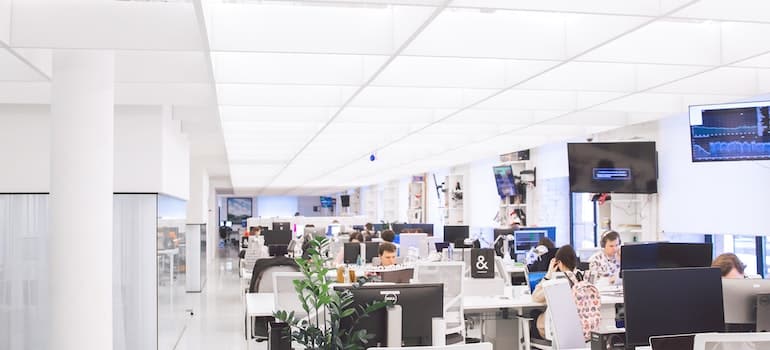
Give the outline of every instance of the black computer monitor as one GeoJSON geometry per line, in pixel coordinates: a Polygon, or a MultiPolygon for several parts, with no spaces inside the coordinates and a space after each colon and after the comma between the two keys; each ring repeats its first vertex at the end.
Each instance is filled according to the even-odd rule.
{"type": "Polygon", "coordinates": [[[514,232],[515,253],[525,253],[531,249],[532,247],[536,247],[539,242],[543,237],[547,237],[548,231],[546,230],[539,230],[530,229],[526,230],[518,230],[514,232]]]}
{"type": "MultiPolygon", "coordinates": [[[[513,235],[515,231],[513,228],[497,228],[493,230],[493,237],[495,241],[500,236],[513,235]]],[[[498,256],[503,257],[504,249],[503,250],[504,245],[502,245],[506,242],[501,240],[496,242],[494,246],[495,251],[498,256]]],[[[508,241],[509,249],[509,253],[511,257],[515,257],[515,244],[514,246],[515,241],[508,241]]]]}
{"type": "Polygon", "coordinates": [[[288,245],[282,244],[275,244],[273,245],[269,245],[268,248],[268,252],[269,256],[274,257],[279,256],[283,256],[288,254],[288,245]]]}
{"type": "Polygon", "coordinates": [[[360,243],[344,243],[344,248],[343,246],[344,251],[343,262],[346,264],[354,264],[358,262],[357,260],[361,253],[360,243]]]}
{"type": "Polygon", "coordinates": [[[674,269],[660,269],[626,270],[623,277],[625,312],[626,347],[649,345],[649,337],[656,336],[723,331],[724,327],[724,311],[723,307],[721,274],[719,268],[676,268],[674,269]]]}
{"type": "Polygon", "coordinates": [[[291,231],[291,223],[289,222],[273,222],[272,225],[272,229],[275,231],[291,231]]]}
{"type": "Polygon", "coordinates": [[[754,331],[756,328],[757,316],[757,294],[770,294],[770,280],[748,279],[722,279],[723,295],[723,300],[726,330],[731,331],[754,331]]]}
{"type": "Polygon", "coordinates": [[[365,249],[364,248],[365,254],[365,262],[367,263],[371,263],[373,258],[378,256],[379,252],[379,242],[366,242],[364,243],[365,249]]]}
{"type": "Polygon", "coordinates": [[[447,242],[435,242],[436,251],[439,252],[443,251],[445,249],[449,248],[450,244],[447,242]]]}
{"type": "Polygon", "coordinates": [[[708,267],[711,265],[713,253],[713,247],[711,243],[683,243],[656,242],[652,243],[623,245],[621,248],[621,270],[664,268],[697,267],[708,267]]]}
{"type": "Polygon", "coordinates": [[[469,238],[469,226],[464,225],[460,226],[454,226],[448,225],[450,226],[444,226],[444,242],[458,244],[458,241],[461,245],[465,239],[469,238]]]}
{"type": "MultiPolygon", "coordinates": [[[[338,286],[334,289],[339,291],[346,289],[353,293],[354,300],[351,306],[357,309],[375,301],[390,300],[401,306],[402,314],[402,339],[405,346],[421,346],[432,345],[432,318],[437,317],[443,317],[443,284],[399,284],[397,285],[365,285],[359,288],[353,288],[349,286],[338,286]]],[[[354,329],[367,329],[368,333],[376,335],[366,346],[384,346],[387,335],[387,318],[385,309],[381,309],[360,320],[358,324],[354,329]]],[[[341,328],[351,327],[350,319],[342,319],[341,328]]]]}
{"type": "Polygon", "coordinates": [[[264,245],[268,246],[273,245],[287,245],[291,242],[292,238],[292,231],[286,230],[282,230],[278,231],[274,230],[269,230],[262,233],[264,237],[264,245]]]}

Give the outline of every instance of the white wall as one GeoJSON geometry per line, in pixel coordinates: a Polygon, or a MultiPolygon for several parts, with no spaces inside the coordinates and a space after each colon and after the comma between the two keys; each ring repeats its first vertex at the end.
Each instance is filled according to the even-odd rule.
{"type": "Polygon", "coordinates": [[[2,167],[0,174],[0,192],[18,193],[49,192],[50,164],[50,110],[48,106],[6,105],[0,105],[0,163],[2,167]]]}
{"type": "Polygon", "coordinates": [[[160,192],[180,198],[185,199],[189,199],[190,185],[190,146],[186,135],[182,134],[181,127],[181,122],[172,119],[171,107],[166,106],[162,108],[162,132],[161,136],[162,144],[162,188],[160,192]]]}
{"type": "Polygon", "coordinates": [[[257,216],[265,218],[270,217],[292,217],[297,212],[298,206],[298,197],[294,196],[258,196],[256,201],[257,205],[257,216]]]}
{"type": "MultiPolygon", "coordinates": [[[[115,106],[115,162],[114,192],[155,192],[164,193],[185,199],[189,198],[189,145],[185,137],[179,131],[178,122],[172,121],[169,113],[164,113],[160,106],[115,106]]],[[[50,192],[50,108],[46,105],[0,105],[0,163],[4,166],[0,173],[0,192],[18,193],[41,192],[50,192]]]]}
{"type": "Polygon", "coordinates": [[[115,170],[115,192],[160,192],[162,188],[161,177],[163,165],[161,155],[162,144],[160,136],[161,132],[160,116],[162,111],[159,106],[151,107],[120,107],[116,108],[114,125],[115,129],[115,160],[114,164],[115,170]]]}
{"type": "Polygon", "coordinates": [[[663,233],[734,234],[757,235],[770,235],[770,221],[767,216],[770,205],[770,161],[752,161],[695,163],[691,162],[691,148],[689,138],[689,120],[685,113],[660,121],[658,145],[659,155],[659,207],[660,227],[663,233]]]}
{"type": "Polygon", "coordinates": [[[206,169],[201,160],[192,159],[190,167],[190,182],[189,199],[187,203],[187,222],[190,224],[199,224],[208,222],[209,194],[209,177],[206,169]]]}
{"type": "Polygon", "coordinates": [[[569,172],[566,141],[542,146],[531,150],[531,159],[537,173],[536,188],[528,187],[527,209],[528,221],[528,226],[556,226],[556,245],[570,244],[570,222],[569,201],[571,201],[568,178],[569,172]]]}
{"type": "Polygon", "coordinates": [[[499,164],[499,157],[491,157],[470,163],[467,167],[468,171],[464,179],[466,187],[464,191],[464,200],[465,220],[471,227],[488,228],[496,227],[497,225],[494,219],[499,210],[500,201],[492,170],[494,166],[499,164]]]}

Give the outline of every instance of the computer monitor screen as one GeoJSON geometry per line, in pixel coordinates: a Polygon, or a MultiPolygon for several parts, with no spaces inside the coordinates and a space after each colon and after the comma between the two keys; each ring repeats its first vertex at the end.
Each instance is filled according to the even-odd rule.
{"type": "Polygon", "coordinates": [[[678,268],[672,269],[626,270],[623,278],[625,309],[626,346],[645,346],[649,344],[649,337],[656,336],[723,331],[724,327],[724,311],[723,307],[721,274],[719,268],[678,268]]]}
{"type": "Polygon", "coordinates": [[[516,189],[514,176],[512,168],[510,165],[506,165],[502,166],[497,166],[493,167],[493,171],[497,188],[498,195],[502,198],[516,195],[516,189]]]}
{"type": "Polygon", "coordinates": [[[570,192],[604,193],[608,192],[619,193],[657,193],[657,156],[655,142],[627,142],[605,143],[593,142],[589,143],[568,143],[568,159],[570,192]]]}
{"type": "Polygon", "coordinates": [[[445,249],[449,248],[450,244],[447,242],[435,242],[436,251],[439,252],[443,251],[445,249]]]}
{"type": "Polygon", "coordinates": [[[273,222],[272,225],[272,229],[275,231],[291,231],[291,223],[289,222],[273,222]]]}
{"type": "Polygon", "coordinates": [[[336,236],[340,234],[341,232],[341,225],[339,224],[332,224],[327,226],[327,236],[336,236]]]}
{"type": "Polygon", "coordinates": [[[504,240],[497,241],[498,237],[501,236],[514,235],[515,230],[511,228],[497,228],[493,230],[493,238],[495,242],[494,248],[497,255],[503,258],[504,249],[504,245],[507,241],[509,248],[509,255],[512,256],[515,254],[515,248],[514,241],[510,241],[504,240]]]}
{"type": "Polygon", "coordinates": [[[269,245],[268,248],[268,253],[270,257],[282,256],[288,254],[288,245],[282,244],[276,244],[274,245],[269,245]]]}
{"type": "Polygon", "coordinates": [[[713,253],[713,245],[710,243],[683,243],[653,242],[655,243],[635,244],[622,245],[621,250],[621,270],[664,268],[697,267],[707,267],[711,265],[713,253]]]}
{"type": "Polygon", "coordinates": [[[361,243],[344,243],[344,251],[343,262],[346,264],[354,264],[358,262],[358,258],[361,254],[361,243]]]}
{"type": "Polygon", "coordinates": [[[320,199],[320,203],[322,208],[332,208],[334,203],[334,198],[325,196],[321,196],[320,199]]]}
{"type": "Polygon", "coordinates": [[[264,241],[264,245],[268,246],[273,245],[287,245],[291,242],[292,238],[292,231],[288,230],[269,230],[264,232],[263,231],[264,241]]]}
{"type": "MultiPolygon", "coordinates": [[[[757,318],[756,310],[757,294],[770,294],[770,280],[746,279],[722,279],[723,293],[723,299],[725,318],[725,324],[750,324],[755,325],[757,318]]],[[[748,329],[753,329],[756,327],[751,327],[748,329]]]]}
{"type": "MultiPolygon", "coordinates": [[[[443,317],[443,284],[417,284],[377,285],[370,284],[357,288],[346,286],[336,286],[335,290],[349,290],[354,296],[352,307],[358,308],[369,304],[375,301],[389,300],[401,306],[402,316],[402,339],[405,346],[423,346],[432,345],[432,318],[437,317],[443,317]]],[[[387,335],[387,318],[385,309],[380,309],[366,318],[361,319],[354,329],[367,329],[368,333],[376,335],[366,346],[384,346],[387,335]]],[[[350,319],[343,319],[340,325],[344,328],[352,326],[350,319]]]]}
{"type": "Polygon", "coordinates": [[[515,252],[517,254],[525,253],[533,247],[537,246],[538,243],[542,238],[547,236],[547,231],[529,230],[519,230],[514,232],[515,252]]]}
{"type": "Polygon", "coordinates": [[[770,159],[770,101],[752,102],[715,105],[690,106],[690,132],[692,155],[692,162],[717,161],[765,160],[770,159]]]}
{"type": "Polygon", "coordinates": [[[457,245],[459,240],[460,245],[465,239],[469,238],[469,226],[444,226],[444,242],[453,243],[457,245]]]}
{"type": "Polygon", "coordinates": [[[365,262],[368,263],[372,263],[372,259],[375,257],[378,257],[379,251],[378,253],[379,247],[379,242],[364,242],[365,259],[366,257],[365,262]]]}
{"type": "Polygon", "coordinates": [[[399,252],[399,256],[405,257],[410,255],[410,251],[416,252],[418,258],[423,258],[427,257],[429,253],[428,238],[426,233],[406,233],[400,235],[399,252]]]}

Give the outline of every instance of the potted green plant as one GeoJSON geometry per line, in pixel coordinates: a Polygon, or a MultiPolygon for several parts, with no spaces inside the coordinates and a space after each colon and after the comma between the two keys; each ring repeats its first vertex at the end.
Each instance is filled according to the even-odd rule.
{"type": "MultiPolygon", "coordinates": [[[[294,312],[278,311],[273,314],[276,320],[289,324],[292,328],[290,340],[302,345],[307,349],[328,350],[359,350],[364,348],[375,335],[367,333],[366,329],[354,330],[357,323],[363,318],[367,317],[373,312],[386,307],[389,303],[385,301],[374,302],[358,308],[352,307],[353,301],[353,294],[348,290],[336,291],[331,287],[332,282],[326,276],[332,270],[326,267],[325,261],[320,252],[322,247],[328,243],[326,238],[320,237],[312,240],[309,249],[309,259],[296,259],[297,263],[304,278],[300,280],[295,280],[294,285],[303,309],[309,317],[302,319],[295,317],[294,312]],[[350,318],[352,326],[348,328],[341,327],[342,319],[350,318]]],[[[367,282],[366,278],[361,277],[352,285],[355,289],[367,282]]]]}

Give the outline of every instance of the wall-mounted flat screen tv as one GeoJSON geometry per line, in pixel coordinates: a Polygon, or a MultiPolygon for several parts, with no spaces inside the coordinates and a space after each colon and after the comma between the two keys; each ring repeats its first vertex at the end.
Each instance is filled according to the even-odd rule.
{"type": "Polygon", "coordinates": [[[597,143],[568,143],[568,150],[570,192],[605,193],[657,193],[657,156],[655,142],[627,142],[605,143],[595,142],[597,143]]]}
{"type": "Polygon", "coordinates": [[[713,105],[690,106],[689,112],[692,156],[692,162],[753,160],[770,160],[770,100],[761,102],[739,103],[713,105]]]}
{"type": "Polygon", "coordinates": [[[493,167],[493,171],[499,196],[503,198],[516,195],[515,185],[515,181],[512,168],[510,165],[505,165],[503,166],[497,166],[493,167]]]}

